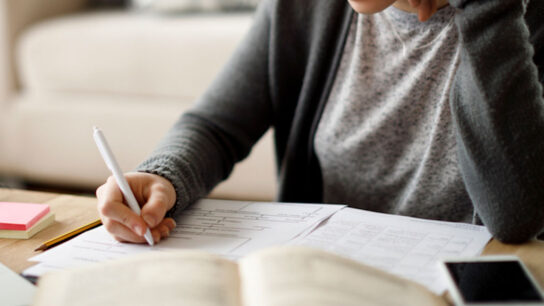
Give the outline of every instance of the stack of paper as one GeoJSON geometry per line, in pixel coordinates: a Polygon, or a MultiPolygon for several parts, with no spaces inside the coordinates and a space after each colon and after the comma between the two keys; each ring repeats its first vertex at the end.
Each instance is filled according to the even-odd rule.
{"type": "Polygon", "coordinates": [[[49,205],[45,204],[24,203],[6,202],[0,202],[0,238],[5,238],[28,239],[54,222],[54,214],[50,210],[49,205]]]}
{"type": "Polygon", "coordinates": [[[478,256],[491,237],[485,227],[467,224],[427,220],[347,208],[343,205],[268,203],[209,200],[203,200],[187,210],[176,220],[177,226],[168,238],[153,247],[116,242],[102,226],[83,234],[63,244],[30,259],[40,263],[22,272],[26,276],[39,276],[50,270],[74,267],[94,262],[101,262],[143,252],[156,251],[169,251],[183,249],[198,249],[221,255],[230,259],[238,259],[256,250],[276,245],[294,244],[310,246],[330,251],[417,282],[436,293],[442,293],[446,287],[439,277],[438,262],[441,258],[478,256]]]}

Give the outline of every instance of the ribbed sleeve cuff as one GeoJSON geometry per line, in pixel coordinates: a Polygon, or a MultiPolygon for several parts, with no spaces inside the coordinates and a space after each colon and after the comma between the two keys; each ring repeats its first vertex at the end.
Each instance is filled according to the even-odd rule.
{"type": "MultiPolygon", "coordinates": [[[[135,169],[138,171],[158,175],[170,181],[174,187],[176,195],[176,201],[174,206],[166,213],[166,217],[175,218],[188,206],[200,198],[205,195],[199,193],[196,184],[192,183],[186,178],[192,176],[188,175],[184,175],[180,169],[179,161],[177,162],[172,161],[167,157],[152,157],[141,164],[135,169]]],[[[188,167],[183,167],[189,172],[188,167]]]]}

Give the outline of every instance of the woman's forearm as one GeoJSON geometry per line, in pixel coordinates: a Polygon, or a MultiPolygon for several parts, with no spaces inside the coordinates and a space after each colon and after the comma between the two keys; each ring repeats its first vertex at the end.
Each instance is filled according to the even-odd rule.
{"type": "Polygon", "coordinates": [[[506,242],[519,242],[532,238],[541,231],[544,225],[544,105],[542,86],[539,80],[538,67],[533,59],[534,47],[530,42],[533,38],[526,21],[537,16],[530,10],[525,17],[525,0],[495,0],[489,1],[467,0],[450,0],[460,10],[456,17],[456,23],[459,29],[462,46],[461,59],[451,96],[452,110],[455,124],[461,172],[471,199],[479,216],[495,237],[506,242]]]}

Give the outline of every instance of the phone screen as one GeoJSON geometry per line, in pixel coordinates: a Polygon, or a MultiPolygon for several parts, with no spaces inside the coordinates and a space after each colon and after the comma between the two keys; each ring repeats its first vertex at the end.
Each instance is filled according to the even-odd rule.
{"type": "Polygon", "coordinates": [[[445,262],[446,266],[462,297],[466,303],[475,303],[496,302],[494,303],[508,302],[512,303],[519,302],[542,302],[544,301],[540,293],[526,273],[524,268],[516,261],[491,261],[489,262],[445,262]]]}

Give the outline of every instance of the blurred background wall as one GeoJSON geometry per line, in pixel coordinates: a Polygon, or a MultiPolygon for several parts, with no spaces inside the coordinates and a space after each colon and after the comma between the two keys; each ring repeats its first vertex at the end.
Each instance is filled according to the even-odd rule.
{"type": "MultiPolygon", "coordinates": [[[[106,135],[124,171],[131,171],[147,156],[180,114],[189,108],[213,80],[250,27],[258,0],[0,0],[0,184],[9,187],[67,192],[74,191],[91,194],[110,175],[92,141],[92,125],[100,126],[106,135]]],[[[236,167],[233,175],[213,192],[213,197],[258,200],[272,200],[275,193],[275,171],[271,136],[269,131],[258,144],[249,158],[236,167]]]]}

